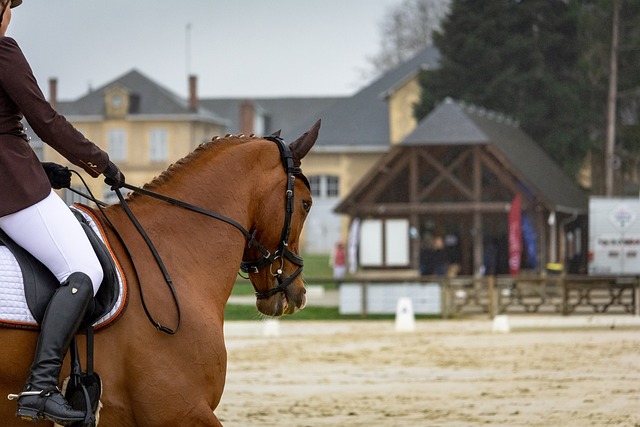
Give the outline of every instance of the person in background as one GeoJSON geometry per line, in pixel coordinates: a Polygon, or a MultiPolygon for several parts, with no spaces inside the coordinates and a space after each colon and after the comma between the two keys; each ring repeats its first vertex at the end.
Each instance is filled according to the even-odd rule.
{"type": "Polygon", "coordinates": [[[330,259],[330,265],[333,269],[333,275],[334,279],[343,279],[345,275],[346,271],[346,253],[345,248],[342,242],[337,242],[331,254],[330,259]]]}
{"type": "Polygon", "coordinates": [[[448,264],[444,247],[444,242],[442,236],[431,236],[425,240],[421,249],[420,271],[421,275],[437,275],[442,276],[446,273],[448,264]]]}
{"type": "Polygon", "coordinates": [[[69,187],[71,175],[68,169],[54,164],[41,164],[31,147],[22,120],[24,116],[38,136],[72,163],[83,169],[94,178],[104,174],[106,183],[114,187],[122,186],[125,178],[116,165],[111,162],[107,154],[86,138],[52,108],[43,95],[28,63],[16,41],[5,34],[12,18],[12,9],[20,5],[23,0],[0,0],[0,229],[48,268],[61,283],[49,302],[42,321],[34,357],[24,388],[18,399],[16,417],[27,421],[50,420],[66,427],[84,420],[85,413],[71,408],[58,388],[61,365],[71,341],[103,279],[101,266],[82,228],[62,199],[53,191],[52,185],[58,188],[69,187]]]}

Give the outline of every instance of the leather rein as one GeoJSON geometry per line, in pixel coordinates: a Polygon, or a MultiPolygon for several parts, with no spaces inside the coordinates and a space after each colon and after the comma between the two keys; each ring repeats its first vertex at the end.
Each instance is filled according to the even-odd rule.
{"type": "MultiPolygon", "coordinates": [[[[245,273],[257,273],[269,266],[271,275],[277,279],[278,286],[261,293],[252,282],[257,299],[265,299],[280,292],[286,292],[286,288],[301,274],[304,265],[303,258],[289,250],[288,243],[291,227],[291,221],[294,208],[294,186],[296,176],[300,177],[309,188],[309,183],[299,167],[295,166],[293,153],[283,139],[275,135],[271,135],[263,138],[276,144],[279,150],[282,164],[287,176],[287,181],[285,195],[285,216],[278,248],[273,252],[266,249],[256,238],[257,230],[252,233],[246,229],[242,225],[230,218],[174,198],[125,183],[122,187],[152,198],[216,219],[231,225],[240,231],[245,237],[247,241],[247,248],[256,247],[263,255],[255,261],[241,261],[240,270],[245,273]],[[283,270],[285,258],[298,267],[296,271],[289,276],[285,276],[283,270]]],[[[144,309],[150,321],[158,329],[169,334],[175,334],[180,327],[180,307],[172,280],[161,258],[147,234],[129,207],[119,188],[111,188],[116,194],[124,210],[147,244],[171,291],[178,311],[178,324],[174,330],[163,326],[154,320],[147,308],[141,291],[141,297],[144,309]]]]}

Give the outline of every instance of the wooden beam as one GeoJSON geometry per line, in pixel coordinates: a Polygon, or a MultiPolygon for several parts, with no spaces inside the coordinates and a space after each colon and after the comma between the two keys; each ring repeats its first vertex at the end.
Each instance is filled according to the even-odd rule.
{"type": "Polygon", "coordinates": [[[353,207],[351,214],[357,216],[369,216],[380,217],[401,216],[405,217],[411,214],[440,214],[444,213],[459,214],[467,214],[476,212],[481,213],[504,213],[508,212],[510,202],[472,202],[414,203],[392,203],[388,204],[374,203],[363,203],[353,207]]]}
{"type": "Polygon", "coordinates": [[[387,186],[401,173],[406,171],[409,166],[409,160],[410,156],[405,156],[402,158],[398,159],[397,163],[390,169],[388,169],[389,164],[385,164],[385,168],[381,168],[378,172],[377,179],[374,186],[369,187],[368,193],[365,192],[361,202],[374,202],[375,200],[382,192],[387,190],[387,186]]]}
{"type": "Polygon", "coordinates": [[[442,181],[447,180],[459,190],[463,195],[469,199],[473,198],[472,190],[465,185],[452,174],[452,171],[459,166],[462,162],[468,158],[471,153],[470,149],[463,151],[452,163],[445,167],[440,161],[424,150],[420,152],[420,156],[439,172],[438,176],[427,186],[420,192],[419,197],[421,200],[427,198],[428,196],[442,181]]]}

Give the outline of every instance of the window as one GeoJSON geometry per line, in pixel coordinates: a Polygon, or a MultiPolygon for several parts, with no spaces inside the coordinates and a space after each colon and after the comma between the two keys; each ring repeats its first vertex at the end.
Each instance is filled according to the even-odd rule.
{"type": "Polygon", "coordinates": [[[152,162],[160,162],[168,160],[168,134],[166,129],[156,128],[150,130],[149,143],[149,160],[152,162]]]}
{"type": "Polygon", "coordinates": [[[340,196],[339,187],[339,177],[334,175],[316,175],[308,177],[311,188],[312,197],[319,198],[336,198],[340,196]]]}
{"type": "Polygon", "coordinates": [[[337,176],[326,176],[326,196],[329,197],[338,197],[339,195],[339,177],[337,176]]]}
{"type": "Polygon", "coordinates": [[[322,177],[315,175],[317,176],[313,176],[307,177],[310,185],[312,198],[313,196],[315,198],[320,197],[320,178],[322,177]]]}
{"type": "Polygon", "coordinates": [[[112,161],[127,161],[127,156],[126,133],[123,129],[113,129],[108,131],[108,152],[109,156],[112,161]]]}

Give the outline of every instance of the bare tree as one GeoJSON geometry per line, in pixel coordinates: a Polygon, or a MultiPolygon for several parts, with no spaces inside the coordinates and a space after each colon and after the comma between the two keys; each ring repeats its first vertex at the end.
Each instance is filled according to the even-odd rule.
{"type": "Polygon", "coordinates": [[[432,32],[439,30],[441,20],[445,17],[449,10],[451,0],[405,0],[400,4],[391,8],[381,23],[382,42],[380,51],[372,57],[368,58],[373,68],[371,74],[378,75],[393,68],[409,59],[420,50],[432,44],[432,32]]]}

